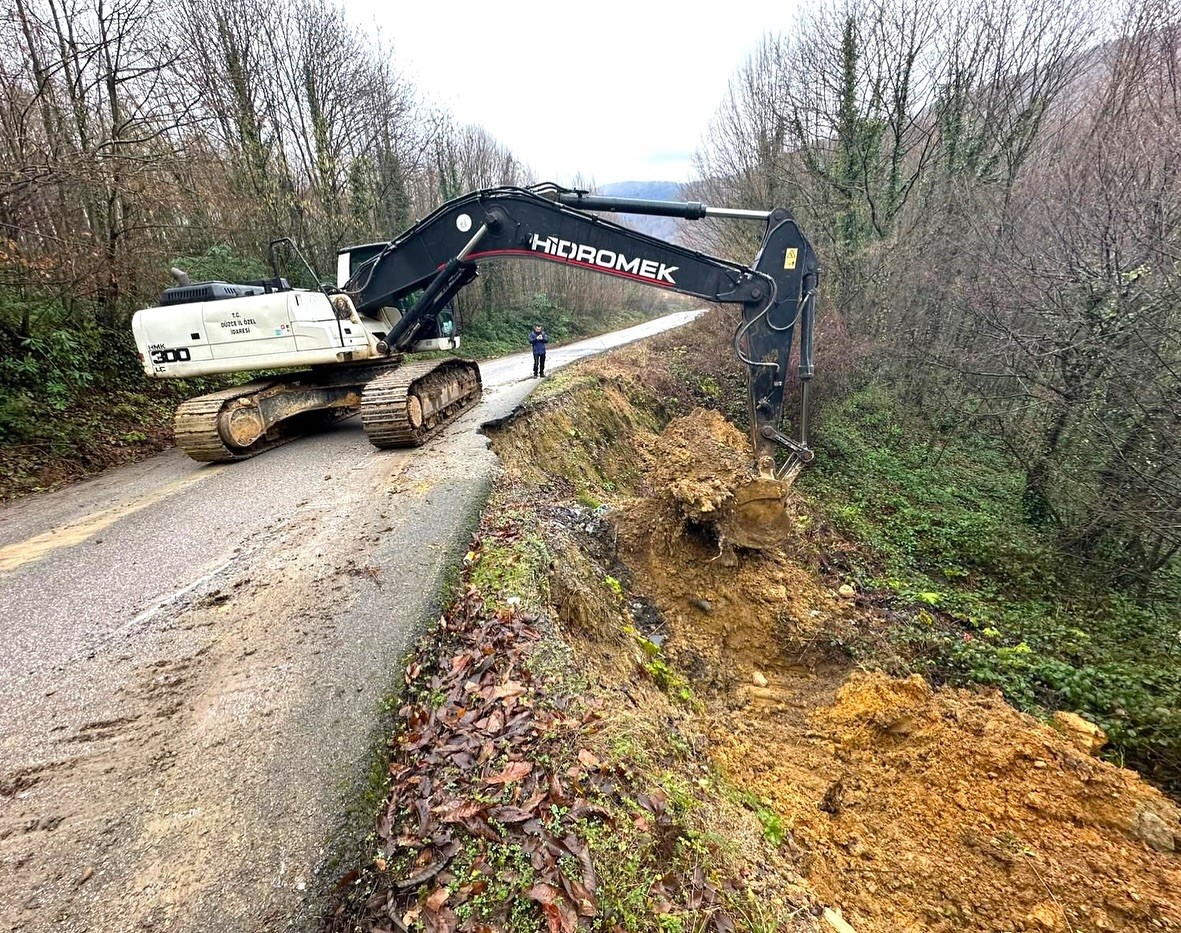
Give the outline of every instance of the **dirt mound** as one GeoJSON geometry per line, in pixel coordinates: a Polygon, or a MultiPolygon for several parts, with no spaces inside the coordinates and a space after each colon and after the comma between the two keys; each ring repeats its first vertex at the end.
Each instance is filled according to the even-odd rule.
{"type": "Polygon", "coordinates": [[[645,477],[655,496],[664,496],[677,503],[685,516],[700,522],[715,520],[733,499],[735,488],[741,485],[749,473],[752,458],[746,438],[717,412],[698,409],[687,416],[672,420],[661,435],[650,443],[648,451],[653,465],[645,477]]]}
{"type": "Polygon", "coordinates": [[[686,416],[672,420],[658,437],[648,439],[646,454],[650,465],[645,475],[649,502],[654,505],[653,526],[677,535],[687,520],[716,537],[721,552],[735,546],[756,549],[777,547],[789,537],[792,529],[787,510],[787,486],[772,479],[753,475],[753,454],[747,438],[717,412],[698,408],[686,416]]]}
{"type": "Polygon", "coordinates": [[[785,732],[776,717],[721,716],[715,721],[716,759],[731,779],[765,797],[783,814],[806,858],[808,879],[822,897],[840,906],[859,932],[908,930],[1143,930],[1172,928],[1181,923],[1181,859],[1175,853],[1154,851],[1145,841],[1169,848],[1180,829],[1174,806],[1132,773],[1092,758],[1061,735],[996,699],[953,690],[932,691],[919,676],[900,681],[876,675],[854,675],[804,733],[785,732]]]}
{"type": "Polygon", "coordinates": [[[710,703],[705,725],[716,762],[729,780],[767,802],[790,831],[788,846],[821,898],[841,908],[858,933],[910,930],[1151,930],[1181,925],[1181,858],[1169,850],[1179,829],[1176,808],[1134,774],[1095,759],[1071,740],[993,697],[950,690],[935,692],[918,676],[905,680],[846,673],[814,650],[839,616],[845,625],[858,623],[855,605],[822,587],[795,554],[779,550],[730,553],[689,523],[724,514],[733,477],[746,469],[745,439],[716,415],[693,412],[647,446],[643,485],[652,495],[628,502],[617,518],[619,554],[634,573],[635,590],[651,597],[671,626],[668,651],[710,703]]]}

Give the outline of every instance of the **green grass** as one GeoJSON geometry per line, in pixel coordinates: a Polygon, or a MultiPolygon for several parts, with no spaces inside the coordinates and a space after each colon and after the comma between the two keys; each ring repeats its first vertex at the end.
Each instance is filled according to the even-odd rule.
{"type": "MultiPolygon", "coordinates": [[[[858,547],[844,549],[848,577],[902,617],[888,637],[910,666],[943,683],[996,685],[1015,706],[1031,711],[1076,710],[1108,731],[1111,756],[1171,789],[1181,788],[1181,609],[1177,596],[1177,568],[1164,578],[1154,601],[1143,603],[1095,582],[1087,567],[1059,549],[1053,535],[1025,523],[1022,507],[1023,476],[1008,457],[974,433],[941,433],[918,417],[903,414],[886,389],[871,386],[826,409],[820,423],[817,466],[799,483],[813,507],[858,547]]],[[[871,652],[869,644],[851,648],[871,652]]]]}
{"type": "Polygon", "coordinates": [[[509,599],[524,607],[537,610],[545,607],[548,596],[548,568],[550,557],[544,543],[532,522],[518,512],[508,508],[497,517],[502,521],[493,534],[485,537],[479,550],[473,557],[470,572],[470,584],[482,592],[493,608],[509,607],[509,599]]]}

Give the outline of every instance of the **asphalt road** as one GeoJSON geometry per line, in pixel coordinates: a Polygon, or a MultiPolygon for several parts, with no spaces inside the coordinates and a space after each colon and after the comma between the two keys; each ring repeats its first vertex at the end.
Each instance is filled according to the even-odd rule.
{"type": "MultiPolygon", "coordinates": [[[[338,859],[355,857],[375,802],[364,800],[365,774],[381,741],[382,703],[400,683],[399,658],[436,613],[447,569],[465,547],[498,465],[477,427],[511,413],[535,386],[527,353],[484,363],[485,401],[441,437],[417,452],[377,451],[366,442],[358,418],[239,464],[201,466],[174,449],[56,492],[30,497],[0,511],[0,878],[0,930],[312,930],[338,859]]],[[[550,351],[547,369],[686,323],[695,311],[550,351]]]]}

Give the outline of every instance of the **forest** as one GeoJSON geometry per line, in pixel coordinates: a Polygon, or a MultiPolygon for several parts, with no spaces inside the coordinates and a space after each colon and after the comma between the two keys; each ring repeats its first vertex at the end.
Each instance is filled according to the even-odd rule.
{"type": "MultiPolygon", "coordinates": [[[[155,303],[176,265],[197,279],[249,280],[265,276],[269,241],[290,236],[322,279],[331,276],[341,246],[390,239],[445,200],[477,188],[535,182],[524,164],[480,126],[464,126],[426,100],[388,42],[355,24],[332,0],[300,0],[282,7],[257,0],[180,1],[162,5],[143,0],[18,0],[0,16],[0,442],[0,498],[78,475],[165,444],[169,408],[194,387],[146,385],[130,337],[130,314],[155,303]]],[[[490,267],[459,304],[471,339],[488,350],[519,350],[528,321],[542,313],[554,336],[595,333],[650,313],[653,295],[604,279],[579,276],[558,267],[490,267]]],[[[282,271],[303,286],[303,270],[294,262],[282,271]]]]}
{"type": "MultiPolygon", "coordinates": [[[[1181,325],[1181,185],[1181,66],[1178,6],[1155,0],[1127,5],[1114,15],[1071,0],[993,0],[977,5],[882,2],[828,5],[803,15],[790,36],[769,36],[733,80],[698,156],[697,192],[704,200],[745,205],[784,203],[794,206],[819,245],[824,271],[823,391],[835,396],[869,372],[890,385],[901,406],[924,414],[927,433],[973,429],[1011,459],[1022,479],[1022,511],[1012,519],[1055,530],[1065,548],[1112,582],[1145,597],[1180,547],[1181,325]]],[[[711,247],[743,253],[742,228],[709,230],[711,247]]]]}

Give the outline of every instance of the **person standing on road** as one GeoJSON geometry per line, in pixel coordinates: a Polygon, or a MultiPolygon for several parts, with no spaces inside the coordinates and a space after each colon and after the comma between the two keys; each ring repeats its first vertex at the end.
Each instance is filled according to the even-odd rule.
{"type": "Polygon", "coordinates": [[[533,359],[533,378],[544,377],[545,373],[546,347],[549,338],[542,325],[537,322],[529,334],[529,340],[532,345],[533,359]]]}

